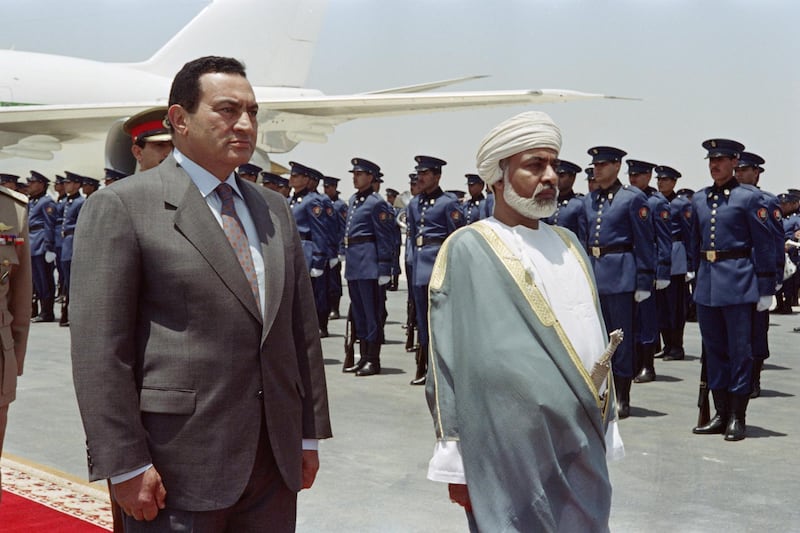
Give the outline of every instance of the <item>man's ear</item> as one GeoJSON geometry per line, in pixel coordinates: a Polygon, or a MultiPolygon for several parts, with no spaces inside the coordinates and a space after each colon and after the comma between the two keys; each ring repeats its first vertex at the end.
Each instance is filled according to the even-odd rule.
{"type": "Polygon", "coordinates": [[[167,115],[173,135],[184,136],[188,127],[188,114],[182,106],[178,104],[174,104],[169,107],[167,115]]]}
{"type": "Polygon", "coordinates": [[[138,145],[134,143],[131,147],[132,156],[133,155],[137,162],[141,163],[142,153],[142,148],[138,145]]]}

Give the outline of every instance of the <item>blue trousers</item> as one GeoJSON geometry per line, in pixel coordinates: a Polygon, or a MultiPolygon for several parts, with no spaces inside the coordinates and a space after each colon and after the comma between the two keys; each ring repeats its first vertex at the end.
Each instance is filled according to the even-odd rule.
{"type": "Polygon", "coordinates": [[[659,320],[659,327],[663,330],[670,330],[677,329],[682,331],[685,326],[687,310],[687,299],[688,293],[687,284],[685,280],[685,274],[678,274],[671,277],[670,285],[666,288],[656,292],[656,303],[659,320]]]}
{"type": "Polygon", "coordinates": [[[624,334],[623,341],[618,347],[612,358],[612,370],[614,375],[623,378],[632,378],[634,374],[634,340],[636,336],[634,316],[634,292],[626,292],[617,294],[603,295],[599,296],[603,316],[608,333],[617,329],[622,329],[624,334]]]}
{"type": "Polygon", "coordinates": [[[428,293],[429,285],[425,285],[423,286],[414,286],[413,290],[417,321],[418,339],[420,345],[424,346],[428,346],[428,322],[427,318],[428,304],[428,293]]]}
{"type": "Polygon", "coordinates": [[[382,306],[381,293],[376,279],[367,279],[363,280],[348,280],[348,287],[355,330],[355,336],[359,340],[375,343],[380,340],[381,315],[382,306]]]}
{"type": "Polygon", "coordinates": [[[53,264],[45,262],[44,254],[40,255],[31,256],[32,275],[34,288],[37,296],[41,301],[53,299],[55,295],[55,284],[53,274],[53,264]]]}
{"type": "Polygon", "coordinates": [[[314,297],[318,321],[320,326],[326,325],[328,320],[328,315],[330,312],[330,302],[328,296],[329,288],[329,268],[326,263],[323,273],[319,276],[315,278],[311,278],[314,297]]]}
{"type": "Polygon", "coordinates": [[[759,312],[754,310],[753,313],[752,340],[752,352],[753,358],[763,360],[767,359],[770,356],[768,342],[769,316],[769,310],[759,312]]]}
{"type": "Polygon", "coordinates": [[[658,320],[656,297],[656,290],[649,298],[641,302],[635,303],[636,323],[636,335],[635,342],[638,344],[649,345],[655,343],[659,335],[658,320]]]}
{"type": "Polygon", "coordinates": [[[70,282],[71,272],[71,260],[67,261],[62,261],[61,266],[64,277],[62,285],[62,290],[68,301],[69,293],[70,282]]]}
{"type": "Polygon", "coordinates": [[[706,350],[708,386],[713,390],[725,390],[736,395],[749,395],[751,391],[751,383],[753,366],[752,347],[752,330],[754,307],[752,303],[718,307],[711,307],[697,304],[697,316],[703,344],[706,350]]]}

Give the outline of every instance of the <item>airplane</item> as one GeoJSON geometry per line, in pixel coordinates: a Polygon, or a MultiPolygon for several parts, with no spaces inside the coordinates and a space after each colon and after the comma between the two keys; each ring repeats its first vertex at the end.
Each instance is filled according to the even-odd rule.
{"type": "Polygon", "coordinates": [[[290,152],[300,142],[324,143],[339,124],[356,119],[497,106],[535,104],[618,97],[560,89],[477,91],[433,91],[483,76],[471,76],[355,94],[329,95],[303,86],[309,71],[313,52],[323,19],[327,0],[214,0],[146,61],[135,63],[110,63],[79,58],[12,50],[0,50],[0,158],[19,158],[46,161],[62,150],[68,162],[59,159],[57,171],[96,172],[100,145],[104,143],[105,165],[130,174],[135,170],[135,161],[130,153],[130,138],[121,130],[125,118],[152,106],[166,104],[172,78],[185,62],[204,55],[223,55],[243,59],[259,105],[259,139],[253,163],[269,163],[271,154],[290,152]],[[240,31],[243,14],[250,20],[270,20],[270,32],[240,31]]]}

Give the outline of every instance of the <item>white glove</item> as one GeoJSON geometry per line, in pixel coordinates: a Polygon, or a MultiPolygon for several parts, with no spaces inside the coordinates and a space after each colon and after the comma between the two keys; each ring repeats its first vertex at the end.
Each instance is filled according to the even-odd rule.
{"type": "Polygon", "coordinates": [[[343,263],[344,263],[345,259],[345,255],[343,254],[339,254],[338,257],[339,261],[343,263]]]}
{"type": "Polygon", "coordinates": [[[692,272],[687,272],[685,276],[685,280],[688,282],[692,281],[695,277],[695,272],[691,271],[692,272]]]}
{"type": "Polygon", "coordinates": [[[637,290],[634,295],[634,300],[638,303],[643,301],[649,298],[651,294],[651,291],[637,290]]]}
{"type": "Polygon", "coordinates": [[[662,290],[666,288],[670,285],[671,281],[672,280],[666,279],[662,279],[664,280],[656,280],[655,286],[657,291],[658,290],[662,290]]]}
{"type": "Polygon", "coordinates": [[[321,276],[323,274],[323,270],[314,268],[313,267],[310,271],[310,275],[312,278],[316,278],[321,276]]]}
{"type": "Polygon", "coordinates": [[[46,251],[44,255],[45,257],[45,261],[48,263],[53,263],[56,259],[56,253],[51,251],[46,251]]]}
{"type": "Polygon", "coordinates": [[[379,276],[378,281],[378,285],[381,286],[388,284],[390,280],[390,276],[379,276]]]}
{"type": "Polygon", "coordinates": [[[332,268],[336,266],[339,262],[339,258],[338,257],[334,257],[334,258],[329,259],[329,267],[332,268]]]}
{"type": "Polygon", "coordinates": [[[766,296],[761,296],[757,304],[756,309],[759,312],[766,311],[771,307],[772,301],[772,296],[768,295],[766,296]]]}
{"type": "Polygon", "coordinates": [[[775,291],[776,293],[780,291],[781,290],[783,285],[782,283],[778,283],[777,285],[776,283],[775,291]]]}

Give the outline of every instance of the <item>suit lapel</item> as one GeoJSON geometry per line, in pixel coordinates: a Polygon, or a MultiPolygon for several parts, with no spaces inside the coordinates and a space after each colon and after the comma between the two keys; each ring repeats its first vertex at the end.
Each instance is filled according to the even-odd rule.
{"type": "Polygon", "coordinates": [[[211,268],[247,309],[261,322],[262,318],[251,290],[250,285],[224,232],[210,210],[205,200],[186,172],[182,170],[171,156],[161,164],[165,204],[176,209],[174,218],[175,226],[205,259],[211,268]]]}
{"type": "Polygon", "coordinates": [[[272,214],[270,207],[263,195],[248,183],[238,180],[239,187],[255,224],[261,245],[261,252],[264,263],[265,273],[265,306],[263,319],[264,329],[264,336],[269,331],[276,317],[283,291],[285,274],[285,258],[283,253],[279,253],[283,245],[280,238],[281,230],[277,217],[272,214]],[[272,246],[271,253],[267,250],[272,246]]]}

